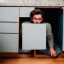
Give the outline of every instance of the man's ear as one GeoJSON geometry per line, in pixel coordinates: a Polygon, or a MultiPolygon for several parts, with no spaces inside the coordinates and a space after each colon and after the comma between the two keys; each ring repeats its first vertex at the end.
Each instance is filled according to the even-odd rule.
{"type": "Polygon", "coordinates": [[[31,16],[31,22],[33,20],[31,16]]]}

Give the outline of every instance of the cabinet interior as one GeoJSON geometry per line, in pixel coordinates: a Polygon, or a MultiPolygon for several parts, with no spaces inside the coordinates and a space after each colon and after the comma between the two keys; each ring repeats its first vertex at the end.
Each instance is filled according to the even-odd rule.
{"type": "MultiPolygon", "coordinates": [[[[63,29],[63,9],[61,8],[37,8],[39,7],[35,8],[35,9],[39,9],[43,11],[44,13],[44,22],[46,22],[50,23],[52,27],[52,31],[54,38],[54,43],[56,43],[62,51],[62,43],[63,29]]],[[[27,22],[25,21],[29,22],[30,21],[30,17],[20,17],[19,20],[20,18],[19,23],[20,21],[19,25],[20,23],[19,28],[19,50],[22,49],[22,32],[21,34],[22,30],[22,27],[21,26],[22,22],[27,22]]],[[[37,49],[37,54],[39,54],[40,53],[37,49]]]]}

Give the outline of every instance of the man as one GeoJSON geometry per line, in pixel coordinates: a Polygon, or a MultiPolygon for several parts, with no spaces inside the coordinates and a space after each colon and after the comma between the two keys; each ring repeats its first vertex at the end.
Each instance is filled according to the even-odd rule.
{"type": "MultiPolygon", "coordinates": [[[[61,51],[60,49],[54,42],[52,31],[52,29],[50,23],[46,23],[46,34],[47,42],[49,42],[45,44],[48,44],[46,46],[46,50],[40,50],[40,52],[47,54],[51,56],[55,57],[62,52],[61,51]]],[[[43,18],[44,14],[43,11],[42,11],[38,9],[34,9],[36,10],[31,11],[30,16],[32,24],[33,23],[38,23],[41,24],[39,23],[44,23],[43,18]]]]}

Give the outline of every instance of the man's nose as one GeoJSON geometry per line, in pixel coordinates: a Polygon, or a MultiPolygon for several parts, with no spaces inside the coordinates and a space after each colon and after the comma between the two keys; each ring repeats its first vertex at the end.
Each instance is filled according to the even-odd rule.
{"type": "Polygon", "coordinates": [[[38,23],[38,20],[36,20],[36,23],[38,23]]]}

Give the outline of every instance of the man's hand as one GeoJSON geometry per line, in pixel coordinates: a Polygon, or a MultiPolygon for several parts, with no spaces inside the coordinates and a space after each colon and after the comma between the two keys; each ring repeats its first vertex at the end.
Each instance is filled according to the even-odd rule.
{"type": "Polygon", "coordinates": [[[52,57],[56,57],[57,55],[57,54],[53,47],[50,47],[50,52],[52,57]]]}

